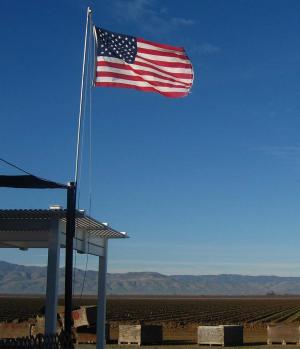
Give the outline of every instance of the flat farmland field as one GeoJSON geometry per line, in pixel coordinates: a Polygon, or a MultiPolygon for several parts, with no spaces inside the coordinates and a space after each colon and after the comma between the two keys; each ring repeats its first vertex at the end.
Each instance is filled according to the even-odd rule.
{"type": "Polygon", "coordinates": [[[244,341],[250,343],[263,342],[267,342],[266,328],[267,324],[285,323],[300,323],[300,298],[279,297],[231,298],[218,298],[200,297],[194,298],[188,297],[140,298],[126,297],[124,298],[114,298],[108,299],[107,318],[111,325],[113,338],[117,338],[118,333],[117,330],[119,323],[130,323],[161,324],[163,327],[163,336],[165,341],[172,342],[195,343],[197,339],[197,327],[201,325],[244,324],[244,341]]]}
{"type": "Polygon", "coordinates": [[[122,298],[109,298],[107,304],[107,321],[114,321],[137,322],[142,321],[146,323],[163,323],[174,322],[182,326],[192,323],[207,325],[224,324],[247,324],[251,325],[267,323],[292,322],[300,322],[300,298],[207,298],[203,297],[199,298],[170,297],[160,298],[137,298],[126,297],[122,298]]]}
{"type": "MultiPolygon", "coordinates": [[[[280,323],[300,323],[300,297],[270,297],[242,298],[178,297],[126,297],[107,297],[107,320],[111,328],[111,340],[117,340],[119,324],[135,324],[139,323],[150,324],[162,324],[164,341],[169,342],[196,342],[196,329],[198,325],[241,324],[245,325],[245,342],[266,342],[266,325],[280,323]]],[[[35,317],[45,303],[45,299],[41,297],[31,297],[1,296],[0,301],[0,322],[9,322],[16,319],[23,320],[35,317]]],[[[96,298],[86,297],[81,299],[75,298],[74,302],[76,306],[81,305],[96,305],[96,298]]],[[[58,303],[63,304],[63,299],[58,303]]]]}

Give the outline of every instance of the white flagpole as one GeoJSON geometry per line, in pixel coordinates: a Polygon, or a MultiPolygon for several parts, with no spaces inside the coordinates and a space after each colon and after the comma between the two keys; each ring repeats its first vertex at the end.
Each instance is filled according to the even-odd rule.
{"type": "Polygon", "coordinates": [[[87,8],[86,25],[85,31],[84,52],[83,58],[82,73],[81,86],[80,99],[80,103],[78,121],[77,141],[76,152],[75,174],[74,178],[75,186],[76,186],[78,178],[79,159],[80,155],[81,137],[82,116],[83,94],[84,82],[85,74],[86,56],[88,27],[89,21],[91,18],[92,11],[90,7],[87,8]]]}

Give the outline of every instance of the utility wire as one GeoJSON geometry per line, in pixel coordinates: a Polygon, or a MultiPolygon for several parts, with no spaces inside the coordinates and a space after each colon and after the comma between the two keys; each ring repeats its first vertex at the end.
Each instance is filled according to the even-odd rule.
{"type": "MultiPolygon", "coordinates": [[[[89,117],[89,155],[88,159],[89,163],[89,180],[89,215],[91,215],[91,183],[92,161],[92,143],[91,138],[92,130],[91,132],[92,118],[92,92],[93,71],[92,67],[94,63],[92,56],[92,19],[90,20],[89,35],[87,55],[87,71],[86,78],[84,82],[84,95],[83,112],[82,135],[80,157],[79,177],[78,186],[78,195],[77,208],[79,208],[80,204],[81,193],[79,188],[82,182],[83,163],[82,159],[85,140],[87,108],[87,99],[88,97],[89,109],[88,107],[89,117]]],[[[89,257],[89,239],[90,235],[88,232],[87,243],[88,247],[83,279],[80,295],[80,301],[81,301],[84,288],[85,284],[87,269],[89,257]]],[[[73,279],[73,285],[75,285],[76,275],[74,268],[73,279]]],[[[76,265],[76,258],[77,254],[75,251],[75,267],[76,265]]]]}
{"type": "Polygon", "coordinates": [[[6,160],[2,158],[0,158],[0,162],[1,161],[6,164],[16,169],[21,171],[22,172],[29,175],[36,177],[36,176],[29,172],[10,162],[9,162],[6,160]]]}
{"type": "MultiPolygon", "coordinates": [[[[80,208],[81,190],[80,191],[82,180],[82,176],[83,160],[82,162],[84,146],[85,139],[86,111],[87,91],[89,76],[89,63],[90,59],[89,54],[89,49],[87,52],[87,74],[84,83],[84,100],[82,108],[82,121],[81,142],[81,146],[79,156],[79,164],[77,184],[77,194],[78,196],[76,205],[78,210],[80,208]]],[[[78,251],[74,250],[74,260],[73,281],[73,293],[74,293],[76,277],[77,252],[78,251]]],[[[76,230],[75,232],[75,239],[76,237],[76,230]]]]}

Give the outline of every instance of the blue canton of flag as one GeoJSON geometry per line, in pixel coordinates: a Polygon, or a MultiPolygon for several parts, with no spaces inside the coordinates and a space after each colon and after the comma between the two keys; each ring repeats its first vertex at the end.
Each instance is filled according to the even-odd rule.
{"type": "Polygon", "coordinates": [[[97,56],[103,56],[119,58],[129,64],[134,62],[135,57],[137,53],[137,40],[132,36],[114,33],[104,29],[96,28],[97,34],[97,56]]]}

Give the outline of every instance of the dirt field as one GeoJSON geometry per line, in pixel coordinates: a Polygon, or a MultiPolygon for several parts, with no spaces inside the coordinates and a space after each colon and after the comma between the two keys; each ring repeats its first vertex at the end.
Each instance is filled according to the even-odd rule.
{"type": "MultiPolygon", "coordinates": [[[[293,297],[229,298],[216,298],[200,297],[196,298],[186,297],[162,297],[158,298],[150,297],[146,298],[136,297],[109,297],[107,303],[107,320],[110,325],[112,343],[118,339],[118,325],[142,323],[149,324],[162,324],[164,344],[188,345],[196,342],[196,329],[198,325],[239,324],[244,324],[244,342],[249,343],[266,343],[266,326],[270,323],[300,323],[300,298],[293,297]]],[[[34,317],[44,304],[44,299],[40,297],[4,297],[0,298],[0,321],[12,321],[16,319],[23,320],[34,317]]],[[[96,305],[96,299],[90,297],[75,301],[75,305],[96,305]]],[[[90,334],[94,339],[93,329],[89,329],[90,334]]]]}
{"type": "Polygon", "coordinates": [[[197,325],[244,324],[244,341],[247,343],[266,343],[267,339],[266,332],[266,326],[270,323],[300,323],[300,298],[286,298],[282,297],[278,298],[273,297],[267,298],[182,298],[150,298],[146,299],[125,297],[125,298],[108,299],[108,305],[107,316],[108,320],[111,324],[111,330],[112,338],[116,340],[118,333],[118,323],[139,323],[141,320],[143,323],[162,324],[164,341],[167,343],[187,344],[196,342],[197,325]]]}
{"type": "MultiPolygon", "coordinates": [[[[196,344],[172,345],[163,345],[141,346],[137,348],[146,349],[211,349],[213,347],[208,346],[200,346],[196,344]]],[[[241,347],[237,346],[233,347],[227,347],[225,348],[240,349],[238,348],[247,349],[282,349],[282,345],[244,345],[241,347]]],[[[113,344],[109,344],[104,347],[107,349],[132,349],[133,347],[134,346],[129,346],[123,345],[121,346],[113,344]]],[[[91,344],[80,344],[78,348],[81,349],[95,349],[96,347],[95,345],[91,344]]],[[[283,349],[294,349],[298,348],[298,346],[292,345],[287,345],[283,347],[285,348],[283,349]]],[[[223,348],[218,346],[213,346],[214,349],[215,348],[223,348]]]]}

